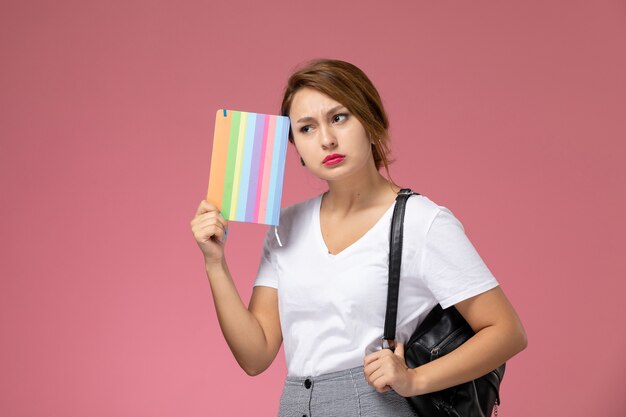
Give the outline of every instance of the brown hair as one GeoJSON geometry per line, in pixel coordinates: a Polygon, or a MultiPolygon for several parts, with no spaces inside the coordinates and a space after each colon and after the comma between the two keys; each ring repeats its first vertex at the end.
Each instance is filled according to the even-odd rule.
{"type": "MultiPolygon", "coordinates": [[[[377,90],[363,71],[354,65],[344,61],[327,59],[317,59],[308,62],[290,76],[285,89],[280,113],[284,116],[289,116],[289,112],[295,93],[302,88],[309,87],[322,92],[343,105],[357,117],[372,140],[372,152],[376,168],[385,167],[387,176],[391,181],[388,166],[393,160],[390,160],[389,137],[388,132],[389,122],[380,97],[377,90]]],[[[289,141],[294,144],[293,133],[290,127],[289,136],[289,141]]]]}

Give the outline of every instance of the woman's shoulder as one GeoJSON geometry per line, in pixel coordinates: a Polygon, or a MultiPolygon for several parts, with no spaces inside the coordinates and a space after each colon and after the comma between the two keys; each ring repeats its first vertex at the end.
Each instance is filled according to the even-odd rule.
{"type": "Polygon", "coordinates": [[[311,213],[315,207],[315,205],[318,201],[321,195],[321,193],[308,199],[289,205],[280,209],[280,222],[282,223],[283,219],[293,219],[298,217],[306,213],[311,213]]]}
{"type": "Polygon", "coordinates": [[[450,210],[445,206],[439,204],[428,197],[429,196],[421,195],[414,195],[407,200],[405,219],[405,224],[406,224],[412,227],[421,229],[426,234],[436,219],[446,218],[450,217],[452,220],[454,216],[450,210]]]}
{"type": "Polygon", "coordinates": [[[293,230],[304,227],[309,224],[321,194],[305,200],[284,207],[280,209],[279,223],[277,226],[278,231],[284,233],[289,233],[293,230]]]}
{"type": "Polygon", "coordinates": [[[455,233],[458,231],[464,232],[465,228],[461,221],[456,216],[447,206],[440,204],[423,195],[419,195],[408,198],[405,219],[405,224],[422,231],[423,235],[431,235],[435,229],[440,233],[455,233]]]}
{"type": "Polygon", "coordinates": [[[270,228],[267,233],[266,240],[271,243],[274,248],[281,247],[291,240],[291,237],[297,235],[309,225],[313,217],[313,213],[321,194],[310,198],[287,206],[280,209],[279,224],[270,228]]]}
{"type": "Polygon", "coordinates": [[[441,206],[429,198],[427,195],[418,194],[410,197],[407,201],[406,208],[407,212],[417,213],[421,215],[430,214],[436,214],[440,210],[445,207],[441,206]]]}

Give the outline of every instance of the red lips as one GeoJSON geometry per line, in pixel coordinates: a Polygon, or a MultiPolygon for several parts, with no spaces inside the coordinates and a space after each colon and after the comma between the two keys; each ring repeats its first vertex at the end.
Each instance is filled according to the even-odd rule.
{"type": "Polygon", "coordinates": [[[331,155],[327,155],[322,162],[322,163],[326,163],[329,161],[336,159],[341,159],[345,158],[345,155],[337,154],[329,154],[331,155]]]}

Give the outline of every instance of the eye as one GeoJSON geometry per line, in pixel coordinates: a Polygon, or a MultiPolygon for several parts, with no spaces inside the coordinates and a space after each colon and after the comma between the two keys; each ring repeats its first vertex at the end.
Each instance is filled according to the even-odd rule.
{"type": "Polygon", "coordinates": [[[333,122],[340,122],[346,120],[348,116],[347,114],[338,114],[333,116],[333,122]]]}
{"type": "Polygon", "coordinates": [[[298,130],[303,133],[308,133],[310,128],[312,127],[310,125],[306,125],[302,127],[298,130]]]}

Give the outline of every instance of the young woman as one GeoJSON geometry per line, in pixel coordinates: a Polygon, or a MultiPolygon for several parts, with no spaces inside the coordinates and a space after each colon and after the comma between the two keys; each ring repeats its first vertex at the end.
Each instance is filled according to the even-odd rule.
{"type": "Polygon", "coordinates": [[[383,166],[388,173],[388,121],[379,94],[365,74],[351,63],[335,60],[315,60],[294,73],[287,83],[281,110],[291,121],[290,142],[294,145],[305,168],[328,183],[328,191],[305,201],[281,210],[279,227],[268,230],[252,297],[247,309],[234,286],[224,254],[226,222],[216,207],[202,200],[191,224],[194,237],[202,251],[221,329],[236,360],[248,375],[258,375],[270,366],[284,340],[288,372],[280,401],[279,416],[416,416],[403,397],[440,390],[485,375],[525,348],[527,339],[519,318],[496,281],[464,233],[462,226],[449,210],[422,196],[413,196],[407,201],[396,337],[399,343],[395,351],[380,348],[386,305],[390,221],[399,187],[378,172],[383,166]],[[438,303],[444,308],[454,305],[477,334],[454,352],[412,370],[405,365],[403,344],[424,317],[438,303]]]}

